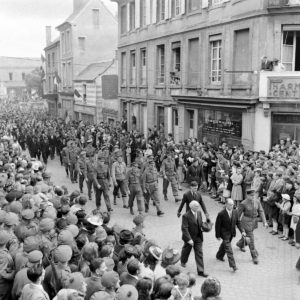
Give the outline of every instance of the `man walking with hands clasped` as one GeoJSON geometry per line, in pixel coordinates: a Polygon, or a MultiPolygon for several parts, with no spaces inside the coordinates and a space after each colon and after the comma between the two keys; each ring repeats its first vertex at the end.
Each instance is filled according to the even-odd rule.
{"type": "Polygon", "coordinates": [[[223,240],[216,255],[217,260],[224,261],[225,254],[227,254],[229,265],[233,270],[235,272],[237,269],[235,261],[232,250],[231,241],[236,235],[236,228],[237,226],[243,236],[246,237],[246,234],[242,227],[241,223],[238,216],[238,212],[234,209],[233,210],[234,205],[234,201],[232,199],[228,198],[226,202],[225,207],[221,212],[219,212],[216,220],[215,229],[216,238],[219,240],[223,240]]]}

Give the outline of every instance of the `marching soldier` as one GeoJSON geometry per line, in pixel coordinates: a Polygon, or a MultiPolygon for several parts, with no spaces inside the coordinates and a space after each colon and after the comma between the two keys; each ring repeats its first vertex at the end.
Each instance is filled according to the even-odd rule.
{"type": "Polygon", "coordinates": [[[78,178],[77,160],[78,160],[79,148],[76,146],[74,141],[70,141],[70,146],[68,150],[68,162],[69,166],[70,178],[72,183],[77,183],[78,181],[77,176],[78,178]]]}
{"type": "Polygon", "coordinates": [[[95,170],[94,163],[94,158],[93,156],[89,156],[87,159],[86,165],[87,171],[86,169],[87,175],[86,175],[88,194],[89,200],[92,200],[92,188],[94,180],[94,174],[95,170]]]}
{"type": "Polygon", "coordinates": [[[68,153],[69,147],[66,145],[64,145],[61,151],[62,164],[64,165],[67,177],[69,176],[69,170],[68,153]]]}
{"type": "Polygon", "coordinates": [[[83,150],[80,154],[80,155],[77,162],[77,169],[79,173],[79,188],[81,193],[83,193],[83,185],[85,178],[86,180],[87,174],[87,169],[86,156],[86,152],[84,151],[83,150]]]}
{"type": "Polygon", "coordinates": [[[121,151],[119,151],[116,156],[118,160],[114,162],[112,166],[112,178],[114,185],[114,189],[113,193],[114,197],[114,205],[116,205],[116,198],[118,194],[118,190],[120,189],[121,191],[123,203],[123,208],[128,208],[127,203],[127,195],[126,174],[126,165],[123,160],[121,151]]]}
{"type": "Polygon", "coordinates": [[[150,158],[148,167],[145,170],[142,176],[142,185],[144,194],[145,202],[145,212],[147,213],[149,210],[149,201],[151,197],[154,202],[157,210],[157,215],[160,216],[164,214],[165,213],[160,210],[160,203],[158,193],[158,173],[153,159],[151,159],[150,158]]]}
{"type": "Polygon", "coordinates": [[[101,198],[102,192],[104,196],[104,200],[108,211],[113,211],[111,207],[111,205],[108,192],[109,192],[109,188],[110,174],[108,165],[105,164],[105,157],[103,156],[98,156],[98,160],[95,167],[94,172],[94,187],[96,195],[96,206],[99,211],[101,204],[101,198]]]}
{"type": "Polygon", "coordinates": [[[130,191],[129,198],[129,204],[130,212],[133,216],[134,214],[133,208],[133,204],[135,197],[137,200],[137,205],[139,213],[142,214],[143,209],[142,204],[143,197],[141,183],[141,172],[139,168],[138,167],[138,163],[133,161],[132,165],[132,169],[127,172],[126,176],[126,180],[128,183],[129,193],[130,191]]]}
{"type": "Polygon", "coordinates": [[[169,181],[171,183],[172,191],[173,191],[173,195],[175,198],[175,202],[179,202],[180,198],[178,192],[178,186],[176,168],[175,161],[172,157],[172,155],[171,151],[167,151],[167,156],[168,157],[163,160],[161,168],[163,176],[163,192],[165,201],[167,201],[168,200],[167,195],[167,189],[169,185],[169,181]]]}
{"type": "Polygon", "coordinates": [[[93,146],[92,143],[93,143],[93,139],[91,138],[90,137],[87,141],[87,145],[84,150],[86,151],[86,156],[87,158],[92,157],[94,157],[96,150],[93,146]]]}

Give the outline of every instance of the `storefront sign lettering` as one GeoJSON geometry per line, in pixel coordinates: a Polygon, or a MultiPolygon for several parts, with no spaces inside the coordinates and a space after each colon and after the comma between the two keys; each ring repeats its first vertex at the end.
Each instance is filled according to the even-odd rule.
{"type": "Polygon", "coordinates": [[[281,78],[279,79],[269,79],[269,82],[268,97],[279,98],[300,98],[300,78],[281,78]]]}

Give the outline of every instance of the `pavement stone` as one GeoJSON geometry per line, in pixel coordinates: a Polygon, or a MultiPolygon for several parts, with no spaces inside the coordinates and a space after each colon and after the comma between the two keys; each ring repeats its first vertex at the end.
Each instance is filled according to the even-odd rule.
{"type": "MultiPolygon", "coordinates": [[[[237,231],[237,236],[232,242],[234,254],[238,269],[237,273],[233,273],[229,267],[226,257],[224,263],[216,260],[215,255],[218,249],[220,242],[215,238],[214,229],[208,233],[204,233],[204,242],[203,246],[205,270],[209,274],[219,279],[222,287],[221,296],[223,300],[300,300],[300,285],[298,280],[300,273],[296,270],[295,265],[300,253],[300,251],[268,233],[271,230],[263,228],[262,223],[259,223],[259,227],[255,232],[255,241],[256,247],[259,253],[259,264],[255,266],[252,262],[249,248],[245,254],[239,250],[235,245],[241,235],[237,231]]],[[[177,209],[179,204],[176,204],[172,195],[170,186],[168,190],[168,195],[169,201],[164,201],[162,193],[162,178],[159,183],[162,209],[166,214],[162,217],[156,217],[156,208],[151,205],[148,213],[145,219],[145,233],[147,237],[156,240],[162,248],[169,246],[173,247],[180,250],[183,244],[181,238],[181,219],[177,218],[177,209]]],[[[55,185],[66,185],[69,191],[79,190],[78,183],[73,185],[66,176],[64,168],[60,164],[57,158],[48,163],[47,169],[52,175],[51,179],[55,185]]],[[[131,216],[128,209],[122,208],[122,201],[119,197],[117,200],[118,206],[111,205],[114,210],[111,217],[110,226],[116,223],[129,229],[134,227],[132,222],[133,216],[131,216]]],[[[222,205],[209,198],[207,195],[202,195],[213,223],[216,218],[218,212],[222,209],[222,205]]],[[[197,273],[193,251],[186,266],[186,271],[197,273]]],[[[200,288],[204,278],[198,276],[196,285],[193,289],[194,296],[200,295],[200,288]]],[[[95,208],[94,197],[93,200],[88,202],[88,211],[95,208]]],[[[102,209],[107,210],[103,201],[102,201],[102,209]]],[[[86,185],[83,192],[87,193],[86,185]]],[[[110,193],[112,201],[112,188],[110,193]]],[[[137,211],[136,204],[135,205],[135,211],[137,211]]],[[[184,190],[179,193],[183,194],[184,190]]]]}

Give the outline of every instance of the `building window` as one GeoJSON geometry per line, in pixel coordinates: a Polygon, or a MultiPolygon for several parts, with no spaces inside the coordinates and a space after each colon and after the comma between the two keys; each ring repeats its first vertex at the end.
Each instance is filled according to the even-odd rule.
{"type": "Polygon", "coordinates": [[[221,78],[222,74],[221,67],[221,49],[222,51],[221,45],[222,41],[220,40],[216,40],[214,41],[210,41],[210,62],[211,60],[210,69],[210,77],[211,83],[221,83],[221,78]]]}
{"type": "Polygon", "coordinates": [[[22,79],[24,82],[25,78],[25,73],[23,71],[22,75],[22,79]]]}
{"type": "Polygon", "coordinates": [[[63,86],[66,86],[66,65],[64,62],[62,65],[62,75],[63,79],[62,77],[63,81],[63,86]]]}
{"type": "Polygon", "coordinates": [[[181,43],[179,42],[174,42],[176,43],[172,43],[172,64],[171,68],[172,70],[170,73],[170,83],[174,85],[180,85],[181,81],[181,43]]]}
{"type": "Polygon", "coordinates": [[[172,0],[171,3],[171,16],[174,17],[175,17],[181,14],[181,0],[172,0]]]}
{"type": "Polygon", "coordinates": [[[282,51],[281,55],[281,59],[282,63],[285,67],[286,72],[287,71],[300,71],[300,31],[283,31],[282,51]]]}
{"type": "Polygon", "coordinates": [[[141,27],[145,26],[146,24],[146,0],[141,0],[140,3],[140,23],[141,27]]]}
{"type": "Polygon", "coordinates": [[[53,52],[52,55],[52,66],[55,67],[55,52],[53,52]]]}
{"type": "Polygon", "coordinates": [[[194,110],[188,110],[189,120],[189,129],[193,129],[194,127],[194,110]]]}
{"type": "Polygon", "coordinates": [[[87,85],[85,84],[83,84],[83,96],[82,94],[83,98],[83,101],[86,102],[87,100],[87,85]]]}
{"type": "Polygon", "coordinates": [[[124,4],[121,8],[121,34],[126,33],[127,29],[127,6],[125,5],[124,4]]]}
{"type": "Polygon", "coordinates": [[[93,24],[94,28],[99,28],[100,24],[100,14],[99,9],[94,9],[92,10],[93,18],[93,24]]]}
{"type": "Polygon", "coordinates": [[[124,53],[121,53],[121,85],[126,85],[126,52],[122,52],[124,53]]]}
{"type": "Polygon", "coordinates": [[[86,41],[85,37],[78,37],[79,48],[81,51],[85,51],[85,41],[86,41]]]}
{"type": "Polygon", "coordinates": [[[67,52],[70,51],[71,45],[70,31],[68,29],[66,32],[66,50],[67,52]]]}
{"type": "Polygon", "coordinates": [[[136,29],[135,28],[135,2],[130,2],[130,15],[129,26],[130,30],[136,29]]]}
{"type": "Polygon", "coordinates": [[[178,126],[179,124],[178,110],[176,109],[174,109],[173,112],[174,122],[174,126],[178,126]]]}
{"type": "Polygon", "coordinates": [[[9,80],[12,81],[13,79],[13,73],[11,72],[9,72],[9,80]]]}
{"type": "Polygon", "coordinates": [[[61,39],[62,51],[63,55],[65,52],[65,34],[63,33],[61,35],[61,39]]]}
{"type": "Polygon", "coordinates": [[[51,90],[51,76],[49,76],[48,79],[48,88],[49,88],[48,92],[51,92],[52,88],[51,90]]]}
{"type": "Polygon", "coordinates": [[[188,58],[189,56],[188,63],[188,85],[191,86],[197,86],[199,83],[199,76],[200,72],[199,55],[200,51],[199,50],[199,39],[197,38],[193,38],[195,39],[190,39],[188,42],[188,58]]]}
{"type": "Polygon", "coordinates": [[[142,85],[146,85],[147,81],[147,53],[145,48],[144,48],[139,51],[141,51],[140,60],[141,73],[140,76],[140,84],[142,85]]]}
{"type": "Polygon", "coordinates": [[[134,85],[135,83],[136,85],[136,53],[135,51],[131,51],[130,54],[130,84],[134,85]]]}
{"type": "Polygon", "coordinates": [[[157,20],[158,22],[164,20],[165,18],[165,0],[157,0],[157,20]]]}
{"type": "Polygon", "coordinates": [[[189,0],[188,3],[188,8],[189,12],[190,12],[200,9],[200,1],[198,0],[189,0]]]}
{"type": "Polygon", "coordinates": [[[49,53],[47,57],[47,59],[48,57],[47,64],[50,69],[51,63],[51,57],[49,53]]]}
{"type": "Polygon", "coordinates": [[[160,84],[164,84],[165,82],[165,45],[160,45],[158,46],[157,47],[157,83],[160,84]]]}

